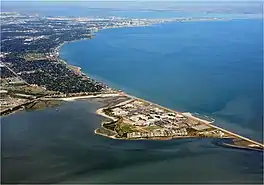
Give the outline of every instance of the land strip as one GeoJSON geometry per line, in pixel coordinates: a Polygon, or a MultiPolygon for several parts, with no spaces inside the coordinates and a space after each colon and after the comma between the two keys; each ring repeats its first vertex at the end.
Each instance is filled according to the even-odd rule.
{"type": "MultiPolygon", "coordinates": [[[[182,113],[172,110],[160,105],[120,92],[120,96],[126,96],[131,99],[110,107],[99,108],[96,113],[112,120],[108,125],[112,124],[112,127],[106,127],[108,124],[102,124],[102,127],[106,129],[112,128],[112,131],[117,133],[110,138],[123,139],[161,139],[186,138],[195,138],[204,137],[225,139],[230,138],[234,143],[223,143],[227,146],[232,147],[243,148],[261,151],[264,149],[264,145],[263,144],[224,129],[217,126],[213,125],[213,121],[207,121],[196,117],[189,113],[182,113]]],[[[97,129],[94,133],[106,136],[108,134],[103,134],[97,129]]]]}

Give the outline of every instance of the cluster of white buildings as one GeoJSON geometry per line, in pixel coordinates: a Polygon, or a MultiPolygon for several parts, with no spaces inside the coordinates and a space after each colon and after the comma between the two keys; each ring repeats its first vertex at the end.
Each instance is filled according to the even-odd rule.
{"type": "Polygon", "coordinates": [[[128,111],[126,111],[118,107],[119,108],[112,109],[114,115],[117,116],[124,116],[128,115],[128,111]]]}
{"type": "Polygon", "coordinates": [[[223,137],[227,135],[223,134],[225,133],[220,130],[214,130],[212,131],[208,131],[200,132],[200,135],[206,135],[204,136],[209,135],[216,135],[214,136],[223,137]]]}
{"type": "Polygon", "coordinates": [[[151,131],[141,132],[136,132],[128,133],[127,138],[156,137],[180,136],[186,136],[187,134],[186,125],[183,124],[185,117],[180,114],[169,112],[163,109],[151,104],[137,100],[134,101],[130,102],[123,105],[113,108],[112,111],[115,116],[120,116],[129,121],[131,125],[141,127],[144,129],[147,129],[147,127],[156,126],[157,128],[151,131]]]}
{"type": "Polygon", "coordinates": [[[173,136],[187,136],[188,132],[187,132],[186,128],[183,128],[179,129],[174,129],[170,130],[173,136]]]}
{"type": "Polygon", "coordinates": [[[128,119],[133,122],[135,126],[143,126],[141,127],[154,125],[158,122],[164,125],[164,127],[169,128],[179,128],[180,126],[180,120],[185,119],[182,115],[170,112],[166,112],[166,111],[150,104],[146,106],[146,103],[136,100],[134,101],[126,104],[122,106],[117,107],[113,109],[112,110],[114,115],[117,116],[121,116],[128,119]]]}
{"type": "Polygon", "coordinates": [[[33,41],[42,39],[46,39],[47,37],[43,35],[42,36],[32,37],[28,37],[24,40],[24,44],[26,45],[31,43],[33,41]]]}
{"type": "Polygon", "coordinates": [[[142,101],[138,100],[134,100],[113,108],[112,111],[115,116],[120,116],[127,120],[129,124],[137,127],[137,131],[132,132],[127,134],[127,138],[139,138],[162,137],[169,137],[186,136],[188,135],[187,128],[191,128],[195,132],[200,133],[198,134],[208,136],[212,135],[220,137],[225,137],[224,133],[218,130],[210,130],[211,127],[205,124],[202,124],[195,120],[189,119],[184,115],[174,112],[170,112],[155,105],[142,101]]]}
{"type": "Polygon", "coordinates": [[[127,134],[127,138],[141,138],[158,137],[165,137],[182,136],[187,136],[188,133],[187,132],[186,128],[181,128],[183,129],[173,130],[161,129],[157,129],[151,132],[135,132],[129,133],[127,134]]]}

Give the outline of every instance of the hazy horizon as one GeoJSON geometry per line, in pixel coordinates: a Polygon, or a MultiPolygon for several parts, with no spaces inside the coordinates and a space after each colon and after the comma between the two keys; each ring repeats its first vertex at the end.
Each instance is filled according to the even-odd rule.
{"type": "Polygon", "coordinates": [[[43,11],[41,10],[49,11],[57,9],[65,11],[70,11],[69,7],[70,8],[83,9],[81,10],[90,9],[122,10],[143,11],[171,11],[182,12],[217,13],[231,13],[254,14],[263,14],[263,7],[262,2],[242,1],[213,1],[209,2],[197,0],[185,2],[183,1],[167,0],[169,1],[143,1],[141,0],[135,1],[79,1],[75,2],[71,1],[66,2],[60,0],[55,2],[50,0],[38,1],[31,1],[33,0],[26,1],[18,0],[16,1],[2,1],[1,11],[3,12],[14,11],[26,13],[35,13],[43,11]]]}

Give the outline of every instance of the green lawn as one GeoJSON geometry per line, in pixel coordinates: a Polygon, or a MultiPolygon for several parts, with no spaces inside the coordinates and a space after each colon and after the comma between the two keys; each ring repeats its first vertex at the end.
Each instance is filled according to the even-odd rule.
{"type": "Polygon", "coordinates": [[[125,133],[129,133],[134,131],[135,127],[131,125],[123,123],[123,125],[122,123],[120,129],[125,133]]]}
{"type": "Polygon", "coordinates": [[[156,125],[152,125],[154,126],[151,126],[144,128],[146,131],[152,131],[157,129],[161,129],[161,127],[156,125]]]}

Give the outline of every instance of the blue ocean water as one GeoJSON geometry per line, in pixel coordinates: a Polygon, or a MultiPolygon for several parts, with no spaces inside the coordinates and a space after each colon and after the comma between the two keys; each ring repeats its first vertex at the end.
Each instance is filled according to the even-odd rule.
{"type": "Polygon", "coordinates": [[[246,20],[171,23],[140,28],[124,28],[103,30],[96,34],[96,37],[90,40],[78,41],[64,45],[60,50],[61,57],[70,63],[81,67],[83,71],[95,78],[134,95],[144,98],[180,111],[196,112],[216,119],[215,124],[262,142],[263,128],[263,66],[262,19],[250,19],[246,20]]]}

